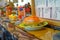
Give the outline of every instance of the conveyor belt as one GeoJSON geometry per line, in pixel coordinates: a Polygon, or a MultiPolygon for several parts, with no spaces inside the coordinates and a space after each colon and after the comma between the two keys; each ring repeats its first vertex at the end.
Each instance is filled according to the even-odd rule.
{"type": "MultiPolygon", "coordinates": [[[[41,40],[36,37],[34,35],[32,35],[21,29],[20,29],[17,26],[18,30],[14,30],[14,28],[15,27],[14,24],[11,24],[9,19],[8,20],[4,18],[1,18],[1,21],[2,21],[1,25],[5,30],[9,30],[5,32],[6,35],[9,36],[8,34],[10,34],[11,36],[7,38],[9,38],[12,37],[13,38],[13,40],[15,40],[15,37],[17,37],[18,40],[41,40]],[[5,24],[7,23],[11,25],[10,27],[8,26],[8,29],[7,28],[5,24]],[[13,30],[11,31],[11,28],[13,28],[13,30]],[[14,37],[11,34],[13,34],[14,35],[14,37]],[[8,34],[6,34],[8,32],[8,34]],[[12,31],[14,31],[12,32],[12,31]],[[2,25],[3,25],[3,26],[2,25]],[[12,26],[12,27],[11,27],[12,26]]],[[[8,40],[9,40],[9,39],[8,40]]]]}
{"type": "Polygon", "coordinates": [[[17,40],[17,38],[16,38],[12,35],[10,34],[12,33],[8,32],[0,23],[0,39],[3,40],[17,40]]]}

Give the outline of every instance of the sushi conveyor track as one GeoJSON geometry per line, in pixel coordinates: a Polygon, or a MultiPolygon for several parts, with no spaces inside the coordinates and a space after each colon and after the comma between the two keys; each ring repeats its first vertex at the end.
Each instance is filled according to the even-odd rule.
{"type": "Polygon", "coordinates": [[[31,34],[30,34],[24,30],[17,27],[15,28],[16,25],[10,23],[8,19],[6,19],[3,17],[4,18],[0,18],[0,28],[1,30],[0,31],[3,31],[1,32],[6,34],[1,34],[4,36],[2,37],[0,33],[1,38],[0,36],[1,40],[42,40],[38,38],[31,34]],[[7,26],[7,24],[9,25],[11,26],[7,26]]]}

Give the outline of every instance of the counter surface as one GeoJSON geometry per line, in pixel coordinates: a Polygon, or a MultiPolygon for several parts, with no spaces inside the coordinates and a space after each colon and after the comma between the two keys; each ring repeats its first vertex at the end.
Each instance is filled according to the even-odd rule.
{"type": "MultiPolygon", "coordinates": [[[[60,31],[52,29],[53,28],[45,28],[45,29],[34,31],[26,31],[28,32],[33,35],[34,35],[39,38],[45,40],[53,40],[53,35],[57,33],[58,32],[60,32],[60,31]]],[[[48,25],[52,25],[59,26],[60,28],[60,21],[57,21],[44,19],[45,20],[50,24],[48,25]]]]}
{"type": "MultiPolygon", "coordinates": [[[[46,26],[44,29],[41,29],[41,30],[36,30],[36,31],[24,31],[24,30],[21,30],[21,28],[18,27],[18,26],[15,27],[15,26],[13,26],[13,23],[11,27],[8,27],[6,28],[10,33],[17,35],[17,38],[20,38],[21,36],[18,36],[22,34],[24,35],[24,34],[27,35],[26,38],[30,39],[29,38],[34,38],[39,40],[39,39],[42,39],[42,40],[52,40],[53,39],[53,35],[56,34],[57,32],[60,32],[58,30],[54,30],[55,29],[47,28],[46,26]],[[20,32],[23,31],[23,33],[20,32]],[[20,34],[18,35],[18,34],[20,34]],[[14,29],[15,28],[15,29],[14,29]],[[16,30],[17,30],[17,31],[16,30]],[[26,33],[26,34],[25,33],[26,33]]],[[[55,26],[60,26],[60,21],[52,21],[52,20],[46,20],[45,18],[44,20],[46,20],[49,23],[49,25],[55,25],[55,26]]],[[[24,37],[24,36],[23,36],[24,37]]]]}

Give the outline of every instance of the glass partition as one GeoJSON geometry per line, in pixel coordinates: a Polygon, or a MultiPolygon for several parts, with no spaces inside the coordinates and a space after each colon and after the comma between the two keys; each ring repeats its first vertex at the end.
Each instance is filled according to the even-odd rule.
{"type": "Polygon", "coordinates": [[[36,15],[39,17],[51,19],[58,20],[60,20],[60,15],[59,17],[60,13],[60,4],[59,6],[60,0],[35,0],[35,4],[36,8],[35,6],[36,10],[36,15]]]}

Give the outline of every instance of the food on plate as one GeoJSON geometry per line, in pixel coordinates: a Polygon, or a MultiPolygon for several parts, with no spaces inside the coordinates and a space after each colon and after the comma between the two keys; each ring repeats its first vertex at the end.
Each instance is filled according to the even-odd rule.
{"type": "Polygon", "coordinates": [[[49,23],[45,21],[44,20],[39,18],[40,17],[32,16],[28,16],[30,17],[26,17],[20,25],[19,23],[19,27],[24,28],[28,30],[35,30],[40,29],[47,25],[49,23]]]}

